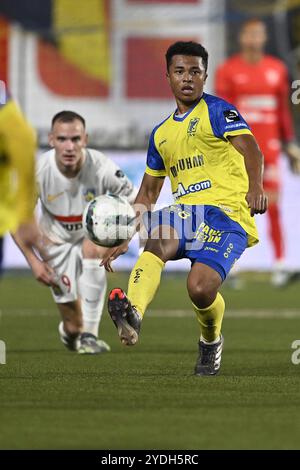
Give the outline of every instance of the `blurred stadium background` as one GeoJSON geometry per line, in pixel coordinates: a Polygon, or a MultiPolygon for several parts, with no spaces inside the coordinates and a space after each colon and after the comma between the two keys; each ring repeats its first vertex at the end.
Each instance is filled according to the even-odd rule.
{"type": "MultiPolygon", "coordinates": [[[[124,350],[118,342],[113,325],[105,315],[102,335],[112,346],[112,353],[102,358],[76,356],[63,349],[57,335],[57,314],[48,291],[33,280],[29,273],[20,276],[9,269],[26,267],[25,262],[8,236],[5,245],[5,275],[0,284],[0,338],[5,340],[7,348],[7,365],[0,368],[1,393],[0,448],[185,448],[299,448],[300,425],[299,368],[291,363],[291,343],[300,336],[299,283],[282,290],[273,290],[267,281],[272,259],[265,218],[257,217],[262,242],[246,254],[239,265],[245,272],[245,288],[238,293],[223,287],[228,310],[224,325],[228,346],[225,350],[222,374],[212,382],[200,382],[191,375],[196,355],[197,327],[195,319],[186,319],[191,308],[185,291],[185,273],[166,273],[157,297],[146,319],[142,339],[137,351],[124,350]]],[[[237,33],[240,22],[250,16],[259,16],[267,22],[270,34],[267,51],[282,58],[289,67],[291,81],[299,79],[300,61],[300,0],[160,0],[0,0],[0,74],[38,133],[41,152],[46,148],[51,116],[63,109],[75,110],[86,117],[91,146],[103,150],[118,162],[138,186],[144,170],[147,142],[151,129],[175,107],[165,79],[165,50],[171,42],[181,39],[194,39],[202,42],[210,53],[209,78],[206,91],[211,93],[215,68],[228,55],[237,50],[237,33]]],[[[285,227],[288,268],[300,270],[300,180],[289,173],[286,161],[282,157],[283,189],[281,204],[285,227]]],[[[137,245],[133,244],[128,255],[118,261],[117,270],[131,268],[137,254],[137,245]]],[[[127,273],[109,275],[109,283],[126,287],[127,273]]],[[[292,107],[298,136],[300,132],[300,105],[292,107]]],[[[160,205],[172,200],[167,186],[160,199],[160,205]]],[[[185,270],[186,262],[170,263],[172,269],[185,270]]]]}
{"type": "MultiPolygon", "coordinates": [[[[164,54],[169,44],[178,39],[195,39],[203,43],[209,51],[209,76],[205,91],[213,93],[213,79],[216,66],[229,54],[237,50],[237,33],[240,22],[251,15],[260,16],[267,22],[270,35],[267,51],[280,57],[287,63],[292,81],[299,77],[300,52],[300,2],[295,0],[255,0],[251,2],[231,0],[90,0],[86,3],[76,0],[21,0],[1,0],[0,5],[1,34],[0,39],[0,70],[12,93],[17,99],[28,118],[38,131],[40,145],[42,149],[47,145],[47,136],[52,115],[63,109],[74,109],[86,118],[91,147],[102,149],[120,164],[138,186],[145,168],[145,152],[149,135],[153,127],[175,107],[165,76],[164,54]]],[[[298,178],[291,175],[283,157],[282,170],[284,183],[281,204],[286,231],[287,267],[293,270],[300,270],[300,251],[297,246],[300,235],[300,219],[294,215],[299,212],[300,187],[298,178]]],[[[240,268],[246,270],[269,270],[272,263],[272,253],[267,237],[266,217],[257,217],[262,243],[246,253],[240,262],[240,268]]],[[[26,267],[25,261],[8,237],[5,247],[5,267],[26,267]]],[[[118,261],[118,269],[128,269],[137,253],[137,245],[133,244],[129,254],[118,261]]],[[[167,184],[159,202],[162,206],[172,199],[167,184]]],[[[291,107],[300,133],[300,105],[291,107]]],[[[186,262],[169,263],[168,269],[185,269],[186,262]]]]}

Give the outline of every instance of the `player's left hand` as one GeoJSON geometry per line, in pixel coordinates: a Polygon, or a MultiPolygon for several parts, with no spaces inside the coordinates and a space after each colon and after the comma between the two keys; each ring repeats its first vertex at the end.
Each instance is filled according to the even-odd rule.
{"type": "Polygon", "coordinates": [[[288,157],[291,170],[293,173],[299,175],[300,173],[300,149],[299,145],[294,142],[291,142],[286,145],[285,150],[286,153],[288,157]]]}
{"type": "Polygon", "coordinates": [[[268,205],[268,200],[266,195],[261,185],[250,188],[245,198],[247,202],[250,209],[251,216],[254,216],[254,214],[262,214],[266,212],[268,205]]]}
{"type": "Polygon", "coordinates": [[[129,243],[129,240],[126,240],[125,242],[120,245],[116,247],[109,248],[106,252],[100,264],[100,266],[104,266],[107,272],[114,272],[113,267],[112,269],[111,262],[114,260],[119,256],[127,252],[129,243]]]}

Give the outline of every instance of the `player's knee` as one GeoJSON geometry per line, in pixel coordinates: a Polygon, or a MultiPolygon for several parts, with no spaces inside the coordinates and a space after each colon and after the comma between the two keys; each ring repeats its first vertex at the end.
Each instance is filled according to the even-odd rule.
{"type": "Polygon", "coordinates": [[[217,293],[216,289],[204,280],[193,280],[189,279],[187,287],[189,295],[192,301],[197,307],[201,308],[205,308],[212,304],[215,298],[217,293]]]}
{"type": "Polygon", "coordinates": [[[158,257],[164,262],[166,262],[171,259],[174,258],[177,250],[177,246],[178,244],[176,240],[170,240],[152,239],[148,239],[145,247],[145,251],[148,251],[152,253],[158,257]]]}
{"type": "Polygon", "coordinates": [[[155,255],[164,261],[164,248],[162,245],[161,240],[153,240],[149,239],[146,244],[145,246],[145,250],[143,251],[148,251],[155,255]]]}

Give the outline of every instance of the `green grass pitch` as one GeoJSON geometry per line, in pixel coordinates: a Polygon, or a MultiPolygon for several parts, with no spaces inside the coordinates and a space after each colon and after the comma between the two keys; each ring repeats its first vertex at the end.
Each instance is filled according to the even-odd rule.
{"type": "MultiPolygon", "coordinates": [[[[145,318],[139,345],[127,349],[120,344],[114,327],[105,310],[100,336],[110,343],[113,352],[97,356],[80,356],[66,350],[59,340],[57,330],[58,316],[48,290],[34,281],[29,275],[15,277],[7,274],[0,283],[0,339],[5,341],[7,349],[6,364],[0,365],[0,449],[300,449],[300,365],[291,364],[292,342],[300,337],[300,306],[299,282],[283,290],[272,290],[263,275],[245,277],[246,287],[238,292],[223,287],[227,308],[223,330],[225,342],[221,372],[217,377],[199,378],[192,375],[197,353],[198,325],[191,311],[185,288],[185,275],[164,275],[157,296],[145,318]]],[[[126,287],[127,274],[114,274],[109,276],[109,287],[116,286],[126,287]]]]}

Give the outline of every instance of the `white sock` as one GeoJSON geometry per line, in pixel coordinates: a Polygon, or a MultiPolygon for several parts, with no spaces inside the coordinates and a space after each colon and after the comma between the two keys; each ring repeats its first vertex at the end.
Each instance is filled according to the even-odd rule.
{"type": "Polygon", "coordinates": [[[217,337],[214,341],[210,342],[206,341],[203,337],[202,334],[200,338],[200,339],[203,343],[212,345],[218,343],[220,340],[220,336],[217,337]]]}
{"type": "Polygon", "coordinates": [[[82,264],[82,274],[80,278],[81,307],[83,316],[83,331],[90,333],[97,337],[98,337],[98,331],[102,313],[106,292],[106,284],[107,286],[105,268],[99,266],[99,260],[93,259],[83,259],[82,264]]]}

